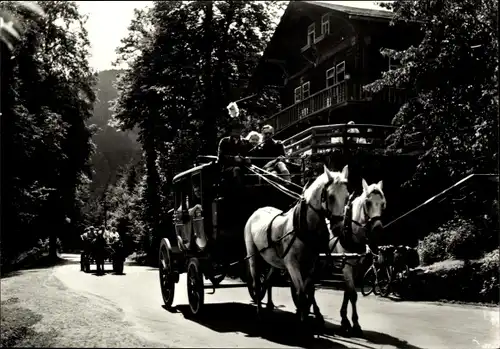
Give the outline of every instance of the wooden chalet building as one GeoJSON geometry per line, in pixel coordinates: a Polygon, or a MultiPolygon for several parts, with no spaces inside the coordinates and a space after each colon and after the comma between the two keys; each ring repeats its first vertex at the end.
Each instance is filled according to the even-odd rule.
{"type": "MultiPolygon", "coordinates": [[[[354,190],[360,190],[362,177],[371,183],[383,179],[385,193],[390,203],[384,216],[389,222],[415,206],[420,198],[402,192],[401,184],[410,177],[415,168],[415,157],[411,153],[412,148],[404,144],[400,151],[390,155],[381,149],[386,149],[385,138],[396,129],[390,124],[394,116],[408,96],[404,89],[386,89],[376,94],[365,93],[362,87],[381,77],[382,73],[397,66],[398,62],[393,62],[379,53],[382,48],[401,50],[413,45],[418,45],[422,37],[417,23],[398,23],[390,25],[393,13],[389,11],[356,8],[338,5],[334,2],[302,1],[290,1],[272,37],[254,74],[252,84],[256,86],[272,86],[280,91],[282,110],[266,118],[262,123],[272,125],[275,129],[277,138],[284,142],[288,155],[293,157],[314,154],[306,157],[306,168],[322,169],[322,162],[338,170],[345,164],[349,164],[350,182],[354,190]],[[351,142],[348,131],[355,126],[366,142],[351,142]],[[354,121],[356,125],[345,125],[350,121],[354,121]],[[414,202],[407,197],[415,197],[414,202]]],[[[390,239],[400,235],[399,228],[393,225],[390,239]]]]}
{"type": "MultiPolygon", "coordinates": [[[[266,49],[253,77],[253,82],[258,86],[272,86],[279,88],[282,108],[277,114],[269,116],[263,123],[274,126],[277,138],[283,140],[287,146],[297,142],[296,135],[315,125],[344,124],[351,120],[358,124],[365,124],[367,128],[357,127],[362,134],[364,130],[373,131],[368,125],[390,125],[392,119],[406,98],[406,91],[398,89],[387,89],[374,95],[363,91],[363,86],[379,78],[382,72],[392,68],[398,64],[382,56],[380,52],[381,48],[403,49],[413,44],[417,44],[420,38],[418,25],[401,23],[391,26],[392,12],[381,10],[363,9],[338,5],[334,2],[302,1],[290,1],[266,49]]],[[[392,127],[381,128],[385,137],[392,127]]]]}

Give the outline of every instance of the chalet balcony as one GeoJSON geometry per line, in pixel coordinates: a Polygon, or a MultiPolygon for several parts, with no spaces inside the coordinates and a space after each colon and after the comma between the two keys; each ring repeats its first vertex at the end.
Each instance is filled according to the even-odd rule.
{"type": "Polygon", "coordinates": [[[388,89],[376,94],[364,92],[360,84],[356,84],[351,80],[346,80],[315,93],[309,97],[282,110],[268,118],[266,122],[274,127],[277,132],[293,124],[298,121],[320,113],[331,108],[337,107],[349,102],[382,102],[398,104],[402,104],[406,99],[406,90],[388,89]]]}
{"type": "Polygon", "coordinates": [[[290,125],[299,120],[303,119],[337,105],[344,103],[347,99],[347,86],[345,81],[344,81],[322,90],[312,95],[308,98],[292,105],[282,110],[268,119],[267,122],[273,126],[276,130],[280,130],[290,125]]]}

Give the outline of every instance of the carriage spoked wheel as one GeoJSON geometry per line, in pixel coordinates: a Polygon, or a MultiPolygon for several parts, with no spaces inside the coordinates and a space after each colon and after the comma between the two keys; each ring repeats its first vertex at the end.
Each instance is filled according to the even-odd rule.
{"type": "Polygon", "coordinates": [[[169,308],[171,307],[174,299],[175,289],[175,281],[173,276],[171,259],[169,245],[168,247],[168,242],[163,239],[160,246],[159,255],[159,270],[160,284],[163,300],[166,307],[169,308]]]}
{"type": "Polygon", "coordinates": [[[195,316],[199,314],[202,309],[204,302],[204,289],[203,274],[201,269],[199,260],[194,257],[189,260],[187,271],[187,287],[190,310],[192,315],[195,316]]]}
{"type": "MultiPolygon", "coordinates": [[[[247,285],[249,293],[253,302],[256,303],[263,300],[266,294],[267,290],[266,283],[271,281],[267,279],[269,279],[269,274],[271,270],[269,266],[264,267],[260,266],[260,272],[259,276],[260,282],[259,281],[260,288],[259,292],[256,292],[253,285],[251,276],[250,274],[249,261],[247,261],[247,285]],[[257,297],[258,294],[258,299],[257,297]]],[[[261,264],[264,264],[263,260],[261,264]]]]}

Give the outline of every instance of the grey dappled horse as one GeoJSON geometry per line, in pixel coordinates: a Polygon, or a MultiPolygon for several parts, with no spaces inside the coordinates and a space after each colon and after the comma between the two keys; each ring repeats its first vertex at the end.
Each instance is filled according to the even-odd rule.
{"type": "MultiPolygon", "coordinates": [[[[342,172],[333,172],[324,167],[324,172],[304,191],[302,199],[288,211],[284,212],[273,207],[264,207],[257,210],[251,215],[245,226],[244,233],[247,253],[249,257],[250,281],[254,290],[261,290],[260,279],[261,272],[257,260],[260,255],[272,268],[286,269],[290,275],[297,297],[297,311],[302,323],[306,320],[311,305],[313,305],[316,319],[323,322],[323,318],[314,299],[314,288],[313,271],[320,249],[325,246],[328,238],[328,230],[325,219],[328,218],[334,226],[342,225],[345,206],[349,195],[347,185],[348,168],[346,165],[342,172]]],[[[272,299],[270,282],[266,281],[268,289],[268,298],[267,309],[272,310],[274,306],[272,299]]],[[[258,315],[261,311],[261,297],[256,297],[258,315]]]]}
{"type": "MultiPolygon", "coordinates": [[[[381,232],[383,228],[381,217],[386,207],[386,200],[383,191],[383,182],[381,181],[375,184],[368,185],[366,181],[362,179],[363,194],[353,200],[352,205],[347,211],[351,211],[351,220],[346,217],[347,225],[339,236],[334,236],[330,230],[330,237],[329,248],[331,253],[341,254],[344,253],[364,253],[368,252],[368,239],[376,238],[381,232]]],[[[354,282],[356,269],[362,264],[364,257],[360,258],[348,258],[343,266],[342,271],[345,283],[344,296],[340,312],[341,316],[341,327],[342,331],[356,335],[361,335],[362,331],[358,321],[358,317],[356,305],[357,301],[357,293],[354,282]],[[352,327],[347,317],[347,307],[350,300],[352,307],[352,317],[353,325],[352,327]]]]}

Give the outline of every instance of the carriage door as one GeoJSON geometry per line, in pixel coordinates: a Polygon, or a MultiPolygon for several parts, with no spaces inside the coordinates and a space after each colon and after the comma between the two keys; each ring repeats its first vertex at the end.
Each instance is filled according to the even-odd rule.
{"type": "Polygon", "coordinates": [[[183,245],[187,247],[189,246],[192,228],[191,220],[188,212],[191,190],[191,186],[190,179],[191,178],[187,177],[178,183],[178,187],[176,191],[175,200],[175,204],[174,221],[176,233],[180,241],[183,245]]]}
{"type": "Polygon", "coordinates": [[[192,175],[191,181],[192,185],[192,192],[190,198],[190,214],[192,218],[192,222],[194,235],[197,246],[201,249],[205,247],[207,243],[207,239],[205,234],[204,213],[205,207],[204,203],[203,192],[202,173],[200,172],[192,175]]]}

